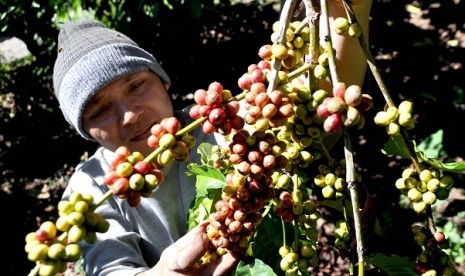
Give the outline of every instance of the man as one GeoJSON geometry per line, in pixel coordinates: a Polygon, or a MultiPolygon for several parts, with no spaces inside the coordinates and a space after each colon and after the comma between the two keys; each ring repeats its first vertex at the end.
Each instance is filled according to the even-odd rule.
{"type": "MultiPolygon", "coordinates": [[[[54,83],[55,93],[65,118],[83,138],[97,142],[101,146],[89,160],[79,165],[71,178],[63,196],[67,197],[74,191],[92,194],[95,199],[102,197],[110,188],[103,181],[117,147],[126,146],[131,152],[138,151],[146,156],[153,151],[147,144],[151,126],[175,114],[167,91],[171,80],[156,59],[125,35],[107,28],[93,19],[67,23],[61,30],[58,39],[58,54],[54,69],[54,83]]],[[[209,242],[205,234],[206,222],[187,233],[186,219],[189,207],[195,195],[195,178],[186,176],[186,163],[174,162],[171,166],[164,168],[164,181],[149,198],[144,198],[137,207],[130,207],[126,200],[113,196],[95,210],[110,223],[109,231],[98,235],[98,241],[93,244],[82,243],[84,265],[87,275],[228,275],[238,262],[238,257],[229,252],[216,261],[199,267],[195,265],[207,249],[209,242]]],[[[363,54],[356,38],[342,37],[334,41],[341,70],[340,75],[346,77],[343,82],[359,84],[363,79],[366,65],[363,60],[363,54]]],[[[360,4],[359,14],[366,32],[371,1],[360,4]]],[[[215,143],[214,135],[206,136],[198,127],[193,133],[199,143],[203,141],[215,143]]],[[[332,17],[345,16],[341,5],[330,5],[332,17]]],[[[193,148],[190,162],[200,162],[193,148]]],[[[184,113],[176,116],[182,118],[184,113]]]]}

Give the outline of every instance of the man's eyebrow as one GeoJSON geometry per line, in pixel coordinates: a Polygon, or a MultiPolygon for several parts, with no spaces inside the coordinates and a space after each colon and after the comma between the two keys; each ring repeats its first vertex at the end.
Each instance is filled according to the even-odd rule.
{"type": "MultiPolygon", "coordinates": [[[[126,76],[125,76],[118,80],[114,83],[112,85],[122,86],[125,85],[138,78],[138,76],[133,75],[135,74],[131,74],[126,76]]],[[[90,99],[86,106],[86,108],[89,108],[96,104],[101,100],[101,96],[97,93],[90,99]]]]}
{"type": "Polygon", "coordinates": [[[100,101],[101,97],[98,93],[92,97],[89,101],[86,106],[86,110],[88,108],[90,108],[94,105],[95,105],[100,101]]]}

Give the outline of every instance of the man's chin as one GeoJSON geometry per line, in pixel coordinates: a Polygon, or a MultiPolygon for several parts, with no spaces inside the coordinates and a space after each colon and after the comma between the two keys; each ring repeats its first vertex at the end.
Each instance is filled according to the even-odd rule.
{"type": "Polygon", "coordinates": [[[144,140],[142,141],[132,142],[129,147],[132,153],[133,152],[137,152],[135,151],[142,153],[142,154],[144,157],[144,158],[153,152],[154,150],[149,147],[146,140],[144,140]]]}

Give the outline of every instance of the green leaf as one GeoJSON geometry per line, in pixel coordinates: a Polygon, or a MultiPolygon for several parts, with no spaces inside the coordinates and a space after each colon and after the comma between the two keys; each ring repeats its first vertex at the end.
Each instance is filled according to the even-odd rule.
{"type": "MultiPolygon", "coordinates": [[[[415,141],[412,142],[414,146],[414,150],[417,156],[421,161],[425,161],[433,167],[440,170],[444,170],[456,172],[460,172],[465,171],[465,162],[452,162],[444,163],[433,157],[438,157],[447,154],[443,151],[442,144],[442,138],[443,132],[444,131],[440,130],[430,136],[417,147],[415,141]]],[[[401,156],[405,158],[411,158],[406,145],[401,135],[397,135],[391,137],[385,145],[383,152],[390,155],[397,155],[401,156]]]]}
{"type": "Polygon", "coordinates": [[[343,200],[345,201],[339,200],[321,200],[323,201],[319,201],[319,204],[323,206],[329,207],[339,211],[342,213],[344,211],[343,208],[343,202],[347,203],[346,204],[345,209],[346,207],[347,213],[347,215],[352,218],[353,216],[353,212],[352,205],[350,200],[343,200]]]}
{"type": "MultiPolygon", "coordinates": [[[[420,150],[420,148],[424,148],[427,146],[423,145],[417,147],[414,140],[413,142],[415,153],[420,160],[423,160],[429,164],[436,169],[449,171],[456,172],[460,172],[465,171],[465,162],[450,162],[444,163],[437,159],[427,155],[426,153],[420,150]]],[[[432,140],[436,140],[436,144],[439,139],[442,142],[442,131],[439,131],[431,136],[430,136],[432,140]]],[[[441,154],[435,152],[435,151],[430,149],[426,149],[426,152],[429,152],[429,154],[437,157],[441,154]]],[[[442,149],[442,144],[441,145],[441,151],[442,149]]]]}
{"type": "Polygon", "coordinates": [[[213,210],[215,204],[221,197],[222,189],[225,185],[225,176],[220,170],[206,165],[199,165],[195,163],[192,163],[188,165],[189,172],[187,174],[196,176],[196,197],[189,211],[188,220],[188,227],[191,229],[207,218],[213,210]]]}
{"type": "Polygon", "coordinates": [[[196,181],[197,195],[202,196],[207,194],[209,189],[222,189],[225,185],[225,177],[223,173],[218,169],[205,165],[199,165],[192,163],[188,165],[189,172],[190,170],[191,175],[196,175],[196,181]]]}
{"type": "Polygon", "coordinates": [[[383,152],[384,153],[388,155],[397,155],[401,156],[405,158],[410,158],[410,155],[406,144],[402,136],[400,135],[394,135],[396,136],[391,136],[387,142],[384,147],[383,152]]]}
{"type": "Polygon", "coordinates": [[[453,90],[454,95],[453,104],[458,105],[463,103],[465,98],[464,95],[464,90],[457,86],[455,86],[454,85],[453,90]]]}
{"type": "Polygon", "coordinates": [[[232,275],[241,276],[245,275],[262,276],[267,276],[276,275],[270,267],[260,260],[258,259],[254,259],[253,262],[249,263],[245,263],[244,261],[240,261],[232,275]]]}
{"type": "Polygon", "coordinates": [[[200,155],[200,159],[202,164],[209,164],[210,159],[211,161],[212,150],[213,144],[204,142],[199,145],[197,149],[197,153],[200,155]]]}
{"type": "Polygon", "coordinates": [[[204,164],[205,165],[199,165],[195,163],[192,163],[187,166],[188,170],[189,168],[190,173],[188,172],[189,175],[196,175],[209,176],[218,180],[224,180],[225,178],[224,174],[218,169],[215,168],[204,164]]]}
{"type": "Polygon", "coordinates": [[[188,228],[189,230],[193,228],[199,224],[202,221],[207,218],[211,211],[211,209],[212,205],[211,200],[204,196],[200,196],[195,199],[193,206],[190,208],[188,216],[188,228]]]}
{"type": "Polygon", "coordinates": [[[418,146],[418,150],[422,152],[427,156],[430,158],[438,158],[442,155],[444,156],[445,153],[443,147],[443,130],[441,129],[424,139],[418,146]]]}
{"type": "MultiPolygon", "coordinates": [[[[282,221],[271,215],[264,216],[262,223],[258,227],[256,233],[251,241],[253,256],[261,260],[272,267],[276,271],[280,270],[279,264],[282,258],[279,254],[279,249],[283,244],[282,221]]],[[[290,224],[285,224],[285,231],[288,241],[293,241],[293,230],[290,224]]]]}
{"type": "Polygon", "coordinates": [[[204,176],[200,175],[198,176],[197,177],[197,184],[196,182],[197,189],[197,193],[200,195],[206,195],[210,193],[208,191],[213,189],[217,189],[221,190],[225,185],[225,181],[216,179],[209,176],[204,176]]]}
{"type": "Polygon", "coordinates": [[[422,153],[423,152],[419,152],[416,154],[421,155],[422,160],[423,159],[429,164],[433,167],[442,170],[454,172],[461,172],[465,171],[465,162],[453,162],[443,163],[440,161],[436,159],[429,158],[422,153]]]}
{"type": "Polygon", "coordinates": [[[381,270],[387,275],[404,276],[402,275],[409,276],[413,276],[417,275],[413,270],[413,263],[406,257],[401,257],[397,255],[387,256],[381,253],[376,254],[365,258],[366,261],[381,270]]]}

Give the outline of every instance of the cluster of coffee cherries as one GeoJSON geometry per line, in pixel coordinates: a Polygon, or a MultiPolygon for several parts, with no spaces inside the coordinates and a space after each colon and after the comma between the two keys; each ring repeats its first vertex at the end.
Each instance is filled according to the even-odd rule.
{"type": "Polygon", "coordinates": [[[335,169],[331,169],[331,167],[327,165],[321,165],[318,167],[319,173],[314,178],[314,184],[322,189],[321,191],[324,198],[329,199],[340,199],[345,196],[344,191],[346,190],[347,184],[345,180],[345,171],[346,173],[345,164],[345,159],[343,159],[337,164],[335,169]]]}
{"type": "Polygon", "coordinates": [[[175,160],[183,162],[189,159],[189,150],[195,146],[196,140],[194,136],[188,133],[186,133],[179,135],[182,125],[178,118],[174,117],[163,118],[160,123],[156,124],[151,127],[151,134],[148,139],[147,142],[150,147],[155,150],[160,150],[153,161],[159,169],[170,165],[175,160]]]}
{"type": "Polygon", "coordinates": [[[82,194],[78,192],[73,192],[67,200],[62,200],[58,204],[59,217],[55,223],[48,221],[42,222],[38,229],[34,232],[27,233],[25,240],[26,242],[25,249],[29,260],[37,264],[36,268],[39,276],[51,276],[66,271],[68,262],[75,262],[80,259],[82,253],[78,242],[85,240],[88,244],[96,242],[96,233],[103,233],[109,230],[109,223],[98,214],[93,211],[92,207],[94,203],[92,196],[82,194]]]}
{"type": "Polygon", "coordinates": [[[287,162],[287,160],[282,154],[286,147],[286,143],[277,140],[273,132],[255,131],[252,136],[247,130],[244,129],[234,134],[229,145],[229,150],[230,152],[229,159],[234,168],[240,173],[246,176],[249,175],[259,176],[263,174],[270,178],[274,171],[283,168],[287,162]]]}
{"type": "Polygon", "coordinates": [[[427,206],[435,203],[438,199],[442,200],[447,198],[450,190],[454,182],[453,176],[447,174],[441,175],[439,170],[434,168],[424,169],[419,172],[411,168],[407,168],[402,172],[402,176],[396,180],[395,185],[401,192],[409,198],[413,209],[418,213],[422,213],[426,210],[427,206]]]}
{"type": "Polygon", "coordinates": [[[276,89],[268,93],[264,83],[253,83],[245,98],[246,103],[245,108],[247,111],[245,115],[245,120],[248,125],[253,125],[255,129],[263,131],[268,129],[271,127],[278,127],[286,124],[288,118],[292,116],[294,112],[293,109],[293,104],[290,98],[280,90],[276,89]]]}
{"type": "Polygon", "coordinates": [[[288,27],[285,31],[285,35],[283,43],[278,43],[278,39],[280,35],[283,26],[281,21],[274,22],[270,39],[272,43],[271,45],[264,45],[259,51],[259,55],[262,59],[269,60],[278,60],[284,71],[292,71],[303,65],[303,56],[309,51],[310,29],[307,23],[297,20],[290,23],[288,27]],[[271,49],[271,56],[268,50],[266,49],[271,49]]]}
{"type": "Polygon", "coordinates": [[[317,142],[321,142],[322,138],[320,124],[316,125],[314,122],[321,123],[316,115],[316,109],[329,94],[323,89],[319,89],[315,91],[311,92],[305,82],[300,78],[294,78],[288,86],[291,92],[290,94],[293,100],[294,108],[294,115],[290,121],[286,126],[287,129],[281,131],[290,132],[290,136],[294,142],[298,143],[301,147],[305,148],[311,145],[312,141],[316,140],[317,142]]]}
{"type": "Polygon", "coordinates": [[[274,208],[274,213],[279,217],[281,217],[284,222],[289,223],[295,220],[298,216],[302,214],[304,208],[302,200],[302,192],[298,189],[296,189],[291,192],[288,190],[282,190],[278,196],[279,202],[274,208]]]}
{"type": "MultiPolygon", "coordinates": [[[[253,63],[248,66],[246,71],[243,75],[239,77],[237,83],[239,88],[249,91],[252,90],[257,90],[254,87],[256,83],[260,84],[267,84],[269,80],[268,80],[271,69],[271,65],[270,60],[261,59],[258,63],[253,63]]],[[[281,76],[286,77],[283,81],[287,80],[287,77],[287,75],[282,71],[281,76]]],[[[272,48],[268,49],[270,57],[271,55],[271,49],[272,48]]],[[[270,45],[267,46],[272,47],[270,45]]]]}
{"type": "Polygon", "coordinates": [[[426,227],[416,224],[412,226],[412,230],[414,237],[414,241],[421,247],[421,251],[418,253],[417,260],[414,266],[414,271],[420,275],[432,275],[430,276],[438,275],[451,276],[458,275],[450,259],[450,257],[443,249],[448,249],[449,244],[444,234],[440,231],[430,232],[426,227]]]}
{"type": "MultiPolygon", "coordinates": [[[[268,93],[267,90],[267,84],[269,83],[270,61],[263,59],[256,64],[252,64],[248,66],[247,72],[242,75],[238,80],[238,87],[247,92],[245,98],[245,108],[247,111],[244,115],[245,122],[258,130],[265,130],[271,127],[277,127],[285,124],[287,120],[293,113],[293,105],[291,99],[287,96],[287,92],[276,89],[268,93]]],[[[287,83],[287,74],[283,71],[279,71],[278,83],[284,84],[287,83]]],[[[271,56],[271,48],[269,54],[271,56]]]]}
{"type": "MultiPolygon", "coordinates": [[[[299,271],[310,271],[318,266],[319,262],[318,253],[318,241],[317,220],[321,218],[321,214],[317,209],[316,203],[310,200],[306,200],[302,202],[302,208],[298,208],[300,214],[295,216],[295,220],[299,229],[306,237],[302,240],[294,241],[291,246],[284,245],[279,248],[279,253],[282,258],[280,262],[280,268],[288,275],[293,275],[299,271]]],[[[297,193],[293,193],[295,199],[297,193]]]]}
{"type": "Polygon", "coordinates": [[[336,33],[340,35],[344,35],[347,34],[351,36],[352,37],[358,37],[362,34],[362,30],[360,24],[357,22],[349,22],[348,18],[341,17],[337,17],[334,21],[335,29],[336,33]]]}
{"type": "Polygon", "coordinates": [[[204,89],[197,89],[194,93],[194,98],[195,104],[190,108],[189,113],[190,117],[194,119],[198,119],[202,117],[207,119],[202,124],[202,129],[205,134],[211,134],[217,132],[223,135],[229,135],[232,130],[241,130],[244,126],[244,118],[237,114],[240,108],[238,101],[233,99],[230,90],[224,89],[223,85],[219,82],[211,82],[206,90],[204,89]]]}
{"type": "Polygon", "coordinates": [[[335,225],[334,233],[335,237],[335,240],[334,245],[339,248],[348,249],[349,243],[349,231],[347,223],[345,220],[338,220],[335,225]]]}
{"type": "Polygon", "coordinates": [[[365,118],[362,112],[369,110],[373,104],[372,97],[368,94],[362,93],[361,88],[357,85],[351,85],[346,87],[345,83],[341,82],[334,85],[332,96],[327,96],[317,108],[316,113],[323,121],[323,129],[327,132],[338,132],[344,124],[345,127],[355,127],[359,129],[363,127],[365,122],[365,118]]]}
{"type": "Polygon", "coordinates": [[[112,190],[113,194],[123,199],[127,199],[128,204],[133,207],[139,206],[142,197],[150,197],[152,193],[164,179],[164,176],[161,170],[152,162],[145,161],[143,155],[139,152],[131,152],[126,146],[121,146],[116,150],[109,169],[104,177],[104,181],[112,190]]]}
{"type": "Polygon", "coordinates": [[[282,258],[280,262],[280,266],[281,270],[285,271],[287,275],[299,275],[297,271],[308,271],[309,267],[314,268],[318,266],[317,248],[315,244],[309,243],[301,243],[296,251],[293,250],[292,247],[287,246],[283,246],[279,248],[279,253],[282,258]]]}
{"type": "MultiPolygon", "coordinates": [[[[328,77],[330,73],[329,66],[329,51],[326,49],[320,49],[320,54],[318,57],[317,62],[313,70],[313,74],[316,78],[321,80],[326,78],[328,77]]],[[[332,48],[333,52],[333,56],[334,55],[336,50],[332,48]]]]}
{"type": "Polygon", "coordinates": [[[385,126],[387,132],[390,136],[394,136],[400,133],[402,127],[407,130],[411,130],[415,127],[415,123],[412,116],[413,106],[412,102],[407,100],[401,102],[398,108],[395,106],[391,106],[387,107],[385,111],[380,111],[375,115],[374,120],[375,123],[380,126],[385,126]]]}
{"type": "Polygon", "coordinates": [[[321,122],[319,122],[315,111],[317,107],[327,95],[326,91],[321,89],[311,93],[301,79],[296,78],[292,80],[288,86],[289,96],[292,100],[293,104],[293,114],[282,127],[281,126],[276,134],[278,139],[287,143],[287,150],[283,153],[289,161],[285,170],[292,171],[292,166],[296,165],[301,168],[305,168],[315,161],[321,159],[321,143],[325,133],[322,129],[321,122]]]}
{"type": "Polygon", "coordinates": [[[223,171],[228,171],[232,169],[232,164],[230,159],[229,158],[231,154],[229,147],[222,147],[218,145],[213,145],[211,151],[211,156],[209,161],[214,168],[225,170],[223,171]]]}
{"type": "Polygon", "coordinates": [[[243,129],[233,134],[229,147],[229,159],[233,167],[226,174],[226,184],[222,191],[221,200],[215,204],[215,211],[210,214],[207,229],[207,235],[211,241],[211,247],[202,261],[211,260],[211,256],[218,256],[227,251],[240,252],[245,252],[248,247],[250,237],[255,233],[256,227],[261,223],[262,217],[260,211],[267,201],[274,197],[271,173],[282,168],[285,162],[279,154],[283,151],[275,147],[278,142],[272,133],[257,131],[252,136],[247,130],[243,129]]]}

